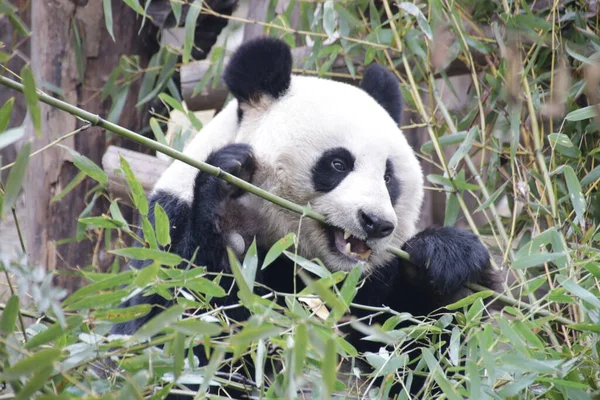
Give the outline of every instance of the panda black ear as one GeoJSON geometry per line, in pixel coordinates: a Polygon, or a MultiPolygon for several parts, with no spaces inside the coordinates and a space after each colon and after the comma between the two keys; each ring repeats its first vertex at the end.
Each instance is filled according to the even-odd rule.
{"type": "Polygon", "coordinates": [[[360,84],[361,88],[370,95],[384,108],[397,124],[400,124],[402,112],[402,97],[399,86],[399,83],[395,75],[379,64],[371,64],[363,74],[363,78],[360,84]]]}
{"type": "Polygon", "coordinates": [[[257,101],[264,95],[268,95],[275,99],[279,98],[288,90],[291,81],[292,61],[291,51],[287,44],[281,40],[270,38],[260,38],[247,42],[240,46],[232,56],[224,72],[224,79],[230,91],[238,101],[247,103],[257,101]]]}

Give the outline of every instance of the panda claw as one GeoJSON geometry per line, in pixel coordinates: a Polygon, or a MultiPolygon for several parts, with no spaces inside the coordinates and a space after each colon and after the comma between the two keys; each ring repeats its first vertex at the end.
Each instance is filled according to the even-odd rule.
{"type": "MultiPolygon", "coordinates": [[[[227,145],[221,149],[214,152],[208,157],[207,162],[212,165],[221,169],[221,170],[246,181],[250,181],[256,168],[256,160],[249,145],[241,143],[227,145]]],[[[217,185],[221,188],[220,191],[226,198],[228,196],[237,197],[241,195],[245,192],[222,180],[218,180],[217,185]]]]}

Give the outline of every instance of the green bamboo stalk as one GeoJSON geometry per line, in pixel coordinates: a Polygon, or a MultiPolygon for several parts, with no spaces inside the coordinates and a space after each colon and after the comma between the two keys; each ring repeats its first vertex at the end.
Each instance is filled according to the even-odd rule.
{"type": "MultiPolygon", "coordinates": [[[[307,207],[301,206],[259,188],[214,166],[192,158],[176,150],[106,120],[99,116],[48,95],[38,90],[38,99],[42,102],[75,116],[95,126],[99,126],[114,133],[127,138],[196,168],[211,175],[224,180],[229,183],[286,209],[308,217],[322,223],[327,223],[325,217],[307,207]]],[[[556,322],[567,325],[574,324],[574,322],[548,312],[544,310],[534,310],[532,306],[526,303],[518,301],[495,291],[494,297],[506,304],[518,306],[529,311],[534,315],[547,316],[553,316],[556,322]]],[[[0,84],[22,93],[24,92],[23,85],[10,79],[0,76],[0,84]]],[[[389,247],[387,251],[409,262],[410,258],[408,253],[400,249],[389,247]]],[[[468,284],[469,289],[476,291],[491,290],[480,285],[468,284]]]]}

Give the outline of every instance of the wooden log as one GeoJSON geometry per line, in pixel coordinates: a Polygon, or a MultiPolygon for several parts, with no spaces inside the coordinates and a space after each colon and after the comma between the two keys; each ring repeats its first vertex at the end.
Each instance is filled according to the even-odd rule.
{"type": "Polygon", "coordinates": [[[122,173],[116,172],[121,168],[120,163],[120,156],[122,156],[129,164],[134,174],[144,189],[147,194],[149,194],[155,183],[170,164],[170,162],[156,157],[116,146],[109,146],[102,159],[102,166],[109,179],[109,191],[113,196],[121,198],[122,200],[129,201],[129,190],[125,178],[122,173]]]}

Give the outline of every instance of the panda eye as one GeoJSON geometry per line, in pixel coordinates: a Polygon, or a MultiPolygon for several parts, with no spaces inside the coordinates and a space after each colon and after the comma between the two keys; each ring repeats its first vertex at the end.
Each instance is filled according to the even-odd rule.
{"type": "Polygon", "coordinates": [[[345,162],[339,159],[334,159],[331,163],[332,168],[337,171],[340,172],[345,172],[347,168],[345,162]]]}
{"type": "Polygon", "coordinates": [[[386,184],[389,184],[390,183],[392,178],[391,174],[388,173],[384,175],[384,180],[386,184]]]}

